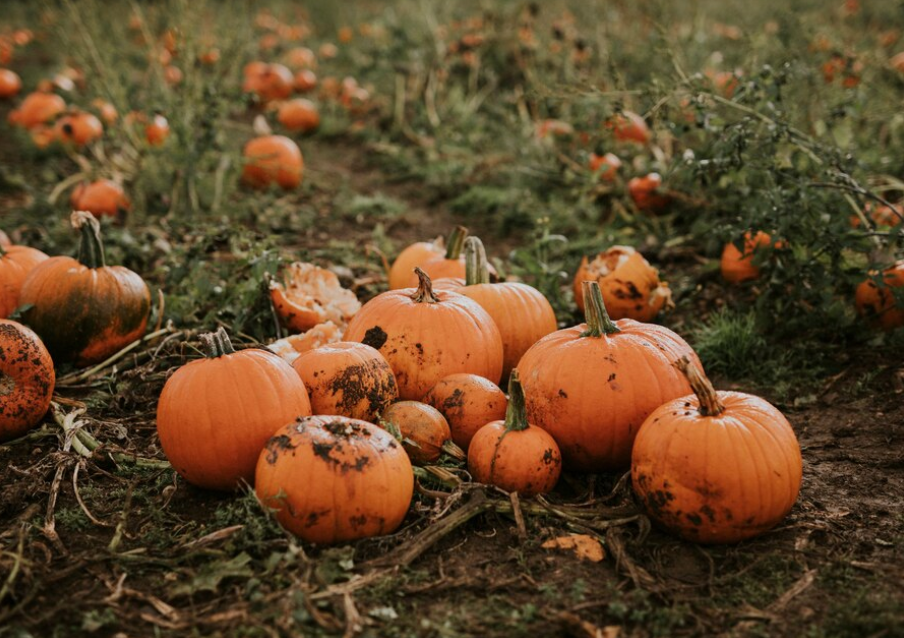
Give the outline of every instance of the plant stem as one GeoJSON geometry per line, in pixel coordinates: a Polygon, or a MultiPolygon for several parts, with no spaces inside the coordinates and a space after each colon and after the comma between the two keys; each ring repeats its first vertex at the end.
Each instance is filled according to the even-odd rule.
{"type": "Polygon", "coordinates": [[[466,280],[466,286],[482,284],[489,284],[490,280],[487,259],[484,245],[480,239],[476,236],[472,236],[467,238],[464,244],[465,248],[466,280]]]}
{"type": "Polygon", "coordinates": [[[468,235],[468,229],[462,226],[456,226],[451,233],[449,239],[445,258],[448,260],[458,260],[460,257],[466,239],[468,235]]]}
{"type": "Polygon", "coordinates": [[[700,404],[699,411],[702,416],[717,416],[723,413],[726,409],[725,405],[719,400],[718,394],[704,373],[691,363],[689,357],[685,355],[678,359],[674,364],[686,377],[700,404]]]}
{"type": "Polygon", "coordinates": [[[587,329],[581,336],[598,338],[604,335],[610,335],[620,332],[619,328],[610,318],[606,309],[598,282],[594,281],[583,281],[582,286],[584,300],[587,329]]]}
{"type": "Polygon", "coordinates": [[[417,303],[437,303],[439,299],[432,289],[432,282],[429,276],[419,267],[415,267],[414,271],[418,278],[418,286],[416,291],[410,298],[417,303]]]}
{"type": "Polygon", "coordinates": [[[100,225],[96,218],[89,212],[83,211],[74,211],[71,215],[71,223],[74,228],[81,231],[82,236],[79,251],[79,262],[90,269],[105,268],[104,250],[100,232],[100,225]]]}
{"type": "Polygon", "coordinates": [[[227,334],[222,325],[216,332],[203,334],[200,338],[206,349],[205,355],[209,358],[215,358],[234,353],[235,351],[227,334]]]}
{"type": "Polygon", "coordinates": [[[517,369],[511,372],[509,384],[509,401],[506,409],[505,426],[505,431],[522,431],[528,428],[529,424],[526,416],[525,407],[525,399],[519,373],[517,369]]]}

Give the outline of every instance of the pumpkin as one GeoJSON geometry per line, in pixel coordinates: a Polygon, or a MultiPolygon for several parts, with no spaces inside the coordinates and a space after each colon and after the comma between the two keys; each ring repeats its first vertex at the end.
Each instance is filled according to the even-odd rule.
{"type": "Polygon", "coordinates": [[[27,96],[16,110],[9,113],[9,119],[11,123],[30,129],[49,122],[65,111],[67,103],[59,96],[50,92],[36,91],[27,96]]]}
{"type": "Polygon", "coordinates": [[[452,291],[433,291],[430,278],[422,269],[415,268],[420,283],[416,289],[403,289],[382,293],[363,306],[348,325],[346,340],[363,342],[379,350],[389,362],[395,375],[401,399],[418,400],[443,377],[459,372],[470,372],[498,382],[502,371],[502,344],[499,332],[492,319],[476,302],[452,291]]]}
{"type": "Polygon", "coordinates": [[[442,236],[431,241],[414,243],[408,246],[401,252],[391,266],[388,277],[390,290],[394,290],[407,287],[412,272],[415,267],[423,266],[428,261],[445,253],[445,248],[442,236]]]}
{"type": "Polygon", "coordinates": [[[55,381],[54,365],[49,353],[40,339],[32,330],[12,320],[0,319],[0,442],[11,440],[23,435],[39,423],[49,408],[53,393],[55,381]]]}
{"type": "Polygon", "coordinates": [[[302,69],[295,74],[293,81],[293,87],[297,92],[304,93],[311,91],[317,87],[317,76],[311,69],[302,69]]]}
{"type": "Polygon", "coordinates": [[[0,241],[0,319],[8,317],[19,307],[20,292],[23,284],[29,273],[40,263],[48,258],[46,254],[36,249],[24,246],[10,246],[6,247],[0,241]]]}
{"type": "Polygon", "coordinates": [[[744,250],[743,254],[732,242],[726,244],[722,253],[720,266],[723,278],[730,283],[736,283],[759,278],[760,274],[760,268],[754,264],[754,257],[760,251],[772,246],[772,240],[770,235],[759,230],[755,235],[748,231],[744,236],[744,250]]]}
{"type": "Polygon", "coordinates": [[[340,342],[322,346],[300,354],[292,364],[308,391],[313,413],[323,415],[338,415],[375,423],[378,415],[398,397],[398,388],[390,365],[377,350],[364,344],[355,342],[340,342]]]}
{"type": "Polygon", "coordinates": [[[354,293],[342,287],[336,274],[329,270],[321,268],[309,263],[295,262],[288,267],[285,277],[285,284],[274,281],[270,282],[270,293],[276,314],[284,326],[293,332],[304,332],[318,324],[330,321],[339,326],[345,326],[348,322],[360,309],[361,305],[354,293]]]}
{"type": "Polygon", "coordinates": [[[389,406],[382,415],[380,425],[402,439],[403,447],[413,463],[418,464],[432,463],[439,459],[443,451],[448,451],[459,459],[464,459],[464,452],[451,442],[451,431],[448,423],[442,414],[433,407],[417,401],[400,401],[389,406]]]}
{"type": "Polygon", "coordinates": [[[478,375],[465,373],[448,375],[433,386],[423,397],[421,401],[439,410],[450,425],[453,441],[459,446],[466,449],[477,430],[487,423],[503,419],[506,413],[507,401],[506,396],[496,384],[478,375]]]}
{"type": "Polygon", "coordinates": [[[100,120],[92,113],[74,110],[59,118],[54,125],[54,135],[61,143],[79,147],[83,146],[101,137],[103,133],[103,126],[100,120]]]}
{"type": "Polygon", "coordinates": [[[284,136],[274,135],[265,135],[250,140],[246,145],[243,152],[246,163],[243,168],[242,180],[245,184],[254,188],[265,188],[274,183],[286,190],[296,188],[302,181],[304,164],[301,152],[296,143],[284,136]]]}
{"type": "Polygon", "coordinates": [[[650,414],[638,433],[632,455],[632,485],[648,515],[662,527],[690,541],[702,543],[733,543],[758,535],[774,527],[789,513],[797,498],[801,483],[802,467],[801,452],[793,430],[781,412],[761,398],[738,392],[716,392],[696,365],[685,356],[676,364],[687,376],[695,394],[670,400],[650,414]]]}
{"type": "Polygon", "coordinates": [[[103,361],[144,334],[150,314],[150,291],[140,276],[123,266],[106,266],[98,221],[89,213],[76,210],[71,217],[72,226],[82,233],[78,260],[64,256],[48,258],[37,265],[27,277],[21,289],[20,305],[32,305],[23,315],[24,321],[39,334],[56,361],[73,361],[80,366],[103,361]]]}
{"type": "Polygon", "coordinates": [[[655,172],[642,176],[637,176],[628,181],[627,187],[629,195],[636,206],[640,211],[658,212],[666,208],[671,200],[668,194],[661,190],[662,184],[662,176],[655,172]]]}
{"type": "Polygon", "coordinates": [[[117,122],[119,115],[114,105],[100,98],[96,98],[91,103],[102,121],[108,125],[112,125],[117,122]]]}
{"type": "Polygon", "coordinates": [[[855,302],[858,313],[885,330],[892,330],[904,325],[904,309],[895,300],[894,288],[904,287],[904,260],[900,260],[891,267],[883,271],[881,278],[883,284],[880,288],[876,281],[879,277],[879,273],[875,271],[871,272],[871,278],[866,280],[859,284],[855,292],[855,302]]]}
{"type": "Polygon", "coordinates": [[[216,490],[233,490],[244,481],[252,482],[260,452],[275,431],[297,417],[311,415],[311,407],[305,385],[292,367],[275,354],[265,349],[251,348],[235,351],[225,331],[221,328],[215,333],[202,335],[206,356],[188,363],[177,370],[165,383],[157,408],[157,430],[162,448],[173,467],[187,482],[199,487],[216,490]]]}
{"type": "Polygon", "coordinates": [[[74,189],[70,199],[70,204],[74,210],[85,211],[89,212],[96,216],[107,216],[122,219],[131,208],[131,203],[121,185],[108,179],[100,179],[88,184],[81,184],[74,189]]]}
{"type": "Polygon", "coordinates": [[[171,86],[176,86],[182,82],[184,75],[180,68],[172,65],[166,65],[163,69],[163,75],[165,82],[171,86]]]}
{"type": "Polygon", "coordinates": [[[296,98],[285,102],[280,105],[277,115],[277,119],[284,127],[292,131],[298,131],[304,133],[316,131],[320,123],[320,117],[316,106],[309,100],[302,98],[296,98]]]}
{"type": "Polygon", "coordinates": [[[8,247],[12,245],[11,241],[7,234],[0,229],[0,247],[8,247]]]}
{"type": "Polygon", "coordinates": [[[279,524],[308,543],[331,544],[391,533],[399,527],[410,506],[414,485],[414,475],[408,456],[391,434],[370,423],[338,416],[314,416],[299,419],[277,431],[260,454],[256,471],[256,494],[263,504],[273,509],[279,524]]]}
{"type": "Polygon", "coordinates": [[[542,140],[547,139],[551,139],[570,136],[574,134],[574,127],[569,123],[561,120],[553,119],[545,119],[537,122],[535,128],[535,134],[538,139],[542,140]]]}
{"type": "Polygon", "coordinates": [[[667,283],[660,281],[658,271],[650,265],[644,257],[631,246],[614,246],[600,253],[591,261],[584,256],[573,280],[574,297],[579,310],[583,312],[585,307],[582,285],[584,281],[596,281],[600,286],[610,317],[617,319],[628,318],[646,322],[652,321],[662,309],[673,307],[670,290],[667,283]]]}
{"type": "Polygon", "coordinates": [[[0,99],[8,99],[16,96],[21,89],[22,84],[19,76],[14,71],[7,69],[0,69],[0,99]]]}
{"type": "Polygon", "coordinates": [[[286,52],[283,57],[284,61],[292,68],[316,68],[317,64],[316,55],[310,48],[304,47],[296,47],[286,52]]]}
{"type": "Polygon", "coordinates": [[[162,145],[170,134],[170,129],[167,118],[160,114],[154,114],[144,128],[145,133],[145,137],[149,145],[154,146],[158,146],[162,145]]]}
{"type": "Polygon", "coordinates": [[[518,367],[526,398],[527,420],[550,433],[558,443],[567,469],[586,472],[619,471],[627,468],[630,462],[631,447],[639,427],[650,413],[668,400],[688,394],[690,389],[687,381],[670,363],[684,355],[697,359],[689,345],[676,334],[664,327],[625,319],[613,322],[609,317],[597,282],[583,282],[586,323],[556,332],[542,339],[525,354],[518,367]]]}
{"type": "Polygon", "coordinates": [[[468,446],[468,469],[475,481],[496,486],[504,490],[526,496],[549,493],[555,486],[561,473],[562,465],[561,453],[553,437],[542,429],[529,423],[525,411],[525,398],[517,370],[512,373],[509,386],[509,400],[505,419],[488,423],[478,430],[468,446]]]}
{"type": "Polygon", "coordinates": [[[466,241],[466,285],[456,291],[478,303],[491,317],[499,330],[503,344],[503,366],[502,379],[506,379],[528,349],[541,338],[557,330],[557,321],[554,311],[545,296],[534,288],[523,283],[513,282],[491,283],[483,244],[477,237],[469,237],[466,241]]]}
{"type": "Polygon", "coordinates": [[[607,153],[603,155],[592,153],[589,159],[588,166],[590,171],[598,176],[601,181],[612,182],[617,178],[618,172],[622,165],[621,160],[615,155],[611,153],[607,153]]]}
{"type": "Polygon", "coordinates": [[[629,111],[625,111],[614,116],[607,122],[606,126],[613,131],[615,139],[619,141],[646,144],[651,140],[652,136],[651,132],[643,117],[636,113],[629,111]]]}
{"type": "Polygon", "coordinates": [[[292,72],[282,64],[274,63],[250,68],[246,66],[245,78],[242,89],[246,92],[255,93],[264,102],[288,99],[292,94],[294,78],[292,72]]]}
{"type": "MultiPolygon", "coordinates": [[[[463,250],[465,240],[469,232],[464,226],[456,226],[451,233],[448,245],[444,254],[439,256],[434,256],[417,265],[432,279],[465,277],[466,271],[463,250]]],[[[410,270],[405,284],[409,287],[417,285],[418,277],[410,270]]]]}
{"type": "MultiPolygon", "coordinates": [[[[868,202],[865,207],[863,217],[870,219],[877,227],[893,227],[904,221],[903,213],[890,206],[884,205],[875,206],[872,202],[868,202]]],[[[850,216],[850,224],[852,228],[859,228],[861,224],[861,217],[855,214],[850,216]]]]}

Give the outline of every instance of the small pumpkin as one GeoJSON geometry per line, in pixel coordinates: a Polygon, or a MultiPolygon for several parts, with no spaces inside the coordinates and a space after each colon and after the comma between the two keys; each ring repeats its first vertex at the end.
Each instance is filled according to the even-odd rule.
{"type": "Polygon", "coordinates": [[[61,96],[45,91],[35,91],[26,96],[18,108],[9,114],[10,122],[27,129],[31,129],[50,122],[65,111],[67,105],[61,96]]]}
{"type": "Polygon", "coordinates": [[[125,267],[106,265],[99,224],[91,213],[81,211],[72,212],[71,224],[82,234],[78,260],[63,256],[46,259],[34,268],[23,283],[20,295],[20,305],[31,305],[22,317],[41,337],[56,361],[73,361],[80,366],[101,362],[144,334],[150,314],[150,291],[141,277],[125,267]]]}
{"type": "Polygon", "coordinates": [[[418,464],[432,463],[438,460],[444,451],[448,451],[458,458],[463,459],[465,453],[451,443],[451,431],[448,423],[442,414],[433,407],[417,401],[400,401],[388,407],[382,414],[381,425],[391,432],[396,431],[402,440],[403,447],[413,463],[418,464]]]}
{"type": "Polygon", "coordinates": [[[24,246],[5,246],[0,240],[0,319],[8,317],[19,307],[19,299],[22,286],[29,273],[40,263],[49,258],[46,254],[36,249],[24,246]]]}
{"type": "Polygon", "coordinates": [[[771,235],[758,230],[755,234],[748,232],[744,234],[744,250],[743,254],[732,242],[726,244],[722,253],[720,265],[723,278],[730,283],[738,283],[759,278],[760,274],[760,268],[754,264],[755,255],[759,252],[773,246],[771,235]]]}
{"type": "Polygon", "coordinates": [[[254,67],[250,69],[246,65],[246,73],[242,89],[246,92],[255,93],[264,102],[287,99],[291,96],[293,89],[294,77],[291,71],[282,64],[274,63],[254,67]]]}
{"type": "Polygon", "coordinates": [[[265,188],[275,183],[285,190],[295,189],[302,181],[304,164],[301,152],[296,143],[285,136],[275,135],[266,135],[251,139],[244,148],[245,164],[243,168],[242,180],[245,184],[254,188],[265,188]]]}
{"type": "Polygon", "coordinates": [[[55,381],[54,365],[50,355],[39,337],[30,329],[12,320],[0,319],[0,442],[11,440],[23,435],[39,423],[49,408],[53,393],[55,381]]]}
{"type": "Polygon", "coordinates": [[[57,140],[66,145],[81,147],[103,136],[103,126],[100,120],[91,113],[77,110],[73,110],[58,119],[54,125],[54,134],[57,140]]]}
{"type": "Polygon", "coordinates": [[[108,179],[100,179],[87,184],[81,184],[74,189],[70,199],[70,204],[74,210],[87,211],[96,216],[107,216],[122,220],[130,209],[131,211],[131,202],[120,184],[108,179]]]}
{"type": "Polygon", "coordinates": [[[296,98],[282,103],[279,108],[277,115],[277,119],[283,126],[289,130],[304,133],[308,133],[318,130],[320,123],[320,116],[317,107],[309,100],[302,98],[296,98]]]}
{"type": "Polygon", "coordinates": [[[617,156],[612,153],[607,153],[603,155],[592,153],[589,158],[588,167],[591,172],[597,175],[599,180],[607,182],[613,182],[617,178],[618,172],[622,165],[621,161],[617,156]]]}
{"type": "Polygon", "coordinates": [[[885,330],[892,330],[899,327],[904,326],[904,309],[896,302],[894,289],[904,286],[904,260],[900,260],[891,267],[883,271],[881,276],[882,286],[878,285],[876,281],[879,277],[879,273],[875,271],[871,272],[872,277],[859,284],[855,292],[855,302],[858,313],[885,330]]]}
{"type": "Polygon", "coordinates": [[[317,75],[310,69],[302,69],[294,75],[293,84],[293,88],[300,93],[306,93],[314,90],[317,86],[317,75]]]}
{"type": "Polygon", "coordinates": [[[460,373],[446,376],[437,383],[423,396],[422,401],[440,411],[450,425],[453,441],[459,446],[466,449],[477,430],[487,423],[503,419],[505,415],[508,402],[504,393],[494,382],[475,374],[460,373]]]}
{"type": "Polygon", "coordinates": [[[687,381],[670,363],[686,354],[696,362],[696,355],[681,337],[664,327],[628,319],[613,322],[609,317],[597,281],[588,281],[583,284],[586,323],[556,332],[542,339],[525,354],[518,366],[526,397],[526,409],[529,422],[544,429],[556,439],[563,456],[566,469],[587,472],[625,470],[630,464],[631,447],[639,427],[650,413],[668,400],[688,394],[691,389],[687,381]]]}
{"type": "Polygon", "coordinates": [[[348,322],[360,309],[361,305],[354,293],[342,287],[336,274],[329,270],[304,262],[294,262],[285,270],[285,284],[272,280],[270,284],[270,293],[276,314],[284,326],[293,332],[304,332],[318,324],[330,321],[339,326],[345,326],[348,322]]]}
{"type": "Polygon", "coordinates": [[[662,190],[662,178],[660,174],[654,172],[643,176],[637,176],[628,181],[627,187],[629,196],[639,210],[655,213],[664,210],[669,204],[671,200],[670,196],[662,190]]]}
{"type": "Polygon", "coordinates": [[[517,492],[524,497],[548,493],[554,488],[561,474],[562,460],[559,448],[552,436],[542,429],[529,423],[525,411],[525,398],[517,369],[512,374],[509,386],[509,402],[504,421],[489,422],[478,430],[468,446],[468,467],[472,476],[477,482],[493,485],[509,492],[517,492]]]}
{"type": "Polygon", "coordinates": [[[312,416],[299,419],[277,431],[260,454],[256,471],[256,494],[263,504],[275,510],[276,517],[282,526],[305,541],[320,544],[332,544],[392,533],[402,522],[410,506],[414,485],[414,476],[409,457],[391,434],[370,423],[338,416],[312,416]]]}
{"type": "Polygon", "coordinates": [[[442,236],[431,241],[414,243],[406,247],[398,256],[391,266],[388,277],[390,291],[407,287],[413,269],[424,265],[427,261],[445,254],[445,247],[442,236]]]}
{"type": "Polygon", "coordinates": [[[170,127],[167,118],[161,114],[157,113],[152,116],[150,120],[145,126],[144,130],[146,139],[149,145],[154,146],[161,146],[166,140],[170,133],[170,127]]]}
{"type": "Polygon", "coordinates": [[[632,142],[642,144],[646,144],[650,142],[652,135],[650,130],[643,117],[634,112],[628,111],[624,111],[614,116],[607,122],[606,126],[613,131],[616,140],[624,142],[632,142]]]}
{"type": "Polygon", "coordinates": [[[688,379],[695,394],[670,400],[648,416],[637,435],[632,455],[632,485],[649,516],[664,528],[690,541],[702,543],[733,543],[761,534],[778,524],[789,512],[797,499],[801,483],[802,465],[800,448],[790,424],[776,408],[761,398],[738,392],[716,392],[699,368],[685,356],[676,364],[688,379]]]}
{"type": "Polygon", "coordinates": [[[660,281],[659,274],[639,252],[628,246],[614,246],[598,254],[591,262],[587,257],[583,257],[573,282],[574,297],[579,310],[584,311],[583,281],[596,281],[600,286],[609,316],[614,319],[629,318],[646,322],[652,321],[661,310],[673,307],[670,290],[667,283],[660,281]]]}
{"type": "Polygon", "coordinates": [[[400,398],[418,400],[443,377],[459,372],[470,372],[498,382],[502,371],[502,343],[498,328],[486,312],[475,302],[462,295],[449,291],[433,291],[430,278],[421,268],[415,268],[419,281],[418,287],[384,292],[365,304],[350,322],[346,334],[346,340],[363,342],[379,350],[389,362],[396,377],[400,398]]]}
{"type": "Polygon", "coordinates": [[[12,70],[0,68],[0,99],[8,99],[16,96],[20,92],[22,85],[20,77],[12,70]]]}
{"type": "Polygon", "coordinates": [[[557,324],[555,313],[546,297],[536,289],[524,283],[510,282],[491,283],[485,251],[482,243],[477,237],[470,237],[465,241],[466,285],[456,291],[474,300],[490,315],[499,330],[503,344],[503,366],[502,379],[506,379],[528,349],[541,338],[555,331],[557,324]]]}
{"type": "Polygon", "coordinates": [[[398,388],[390,365],[378,351],[367,345],[355,342],[339,342],[322,346],[300,354],[292,363],[293,367],[304,382],[308,392],[314,414],[327,415],[338,415],[376,423],[377,416],[398,397],[398,388]]]}

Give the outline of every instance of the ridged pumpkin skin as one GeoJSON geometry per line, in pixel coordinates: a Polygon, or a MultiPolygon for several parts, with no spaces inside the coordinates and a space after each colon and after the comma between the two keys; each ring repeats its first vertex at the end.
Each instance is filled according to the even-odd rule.
{"type": "Polygon", "coordinates": [[[437,381],[450,374],[466,371],[498,382],[502,371],[502,341],[494,322],[477,303],[457,293],[446,291],[433,292],[429,277],[417,268],[422,282],[417,289],[404,289],[382,293],[363,306],[349,324],[345,337],[348,341],[359,341],[378,349],[389,362],[396,377],[400,399],[419,400],[437,381]]]}
{"type": "Polygon", "coordinates": [[[859,314],[885,330],[892,330],[904,325],[904,309],[896,304],[893,288],[904,286],[904,259],[897,262],[894,266],[883,271],[882,279],[886,287],[881,288],[871,279],[861,282],[856,289],[855,296],[856,307],[859,314]]]}
{"type": "Polygon", "coordinates": [[[746,233],[744,239],[744,254],[731,241],[725,245],[721,258],[720,267],[723,278],[730,283],[738,283],[759,278],[760,274],[760,268],[754,265],[754,254],[757,250],[769,247],[771,243],[771,236],[765,232],[759,231],[754,235],[746,233]]]}
{"type": "Polygon", "coordinates": [[[22,286],[29,273],[39,264],[49,258],[46,254],[36,249],[24,246],[12,246],[7,248],[0,244],[0,319],[7,317],[20,306],[19,299],[22,286]]]}
{"type": "MultiPolygon", "coordinates": [[[[696,356],[688,344],[675,333],[661,326],[624,319],[613,323],[618,331],[611,331],[611,324],[606,316],[609,327],[596,336],[587,335],[588,324],[557,331],[538,342],[523,357],[518,367],[525,394],[528,421],[550,433],[559,444],[567,470],[592,472],[625,470],[630,463],[632,445],[637,432],[648,415],[665,402],[690,393],[688,382],[671,364],[681,356],[688,355],[697,363],[696,356]]],[[[588,323],[599,323],[592,305],[588,305],[588,323]]],[[[597,282],[588,282],[587,286],[594,287],[596,297],[599,293],[597,282]]],[[[603,307],[601,297],[593,303],[603,307]]]]}
{"type": "Polygon", "coordinates": [[[761,398],[737,392],[717,392],[718,399],[726,411],[715,416],[704,416],[700,409],[701,401],[694,395],[674,399],[654,411],[641,427],[635,442],[632,458],[632,481],[634,489],[651,518],[670,531],[690,541],[702,543],[733,543],[761,534],[778,524],[789,512],[797,499],[801,483],[802,467],[800,448],[791,426],[778,410],[761,398]]]}
{"type": "Polygon", "coordinates": [[[275,510],[277,519],[283,527],[309,543],[332,544],[391,533],[397,529],[407,513],[413,493],[414,480],[412,466],[401,446],[389,433],[368,422],[334,416],[314,416],[299,419],[276,432],[260,455],[256,472],[256,492],[262,503],[275,510]]]}
{"type": "Polygon", "coordinates": [[[320,415],[337,415],[374,422],[380,413],[398,397],[398,388],[390,365],[378,351],[367,345],[355,342],[339,342],[322,346],[301,354],[293,361],[292,366],[303,381],[307,389],[313,413],[320,415]]]}
{"type": "Polygon", "coordinates": [[[208,357],[191,361],[177,370],[166,382],[157,406],[157,430],[162,448],[173,467],[187,482],[199,487],[216,490],[234,490],[242,481],[253,482],[259,454],[276,430],[298,417],[311,415],[311,407],[304,384],[292,367],[272,352],[254,348],[235,351],[228,347],[211,351],[208,357]]]}
{"type": "Polygon", "coordinates": [[[418,464],[434,462],[441,457],[443,444],[451,439],[451,430],[444,416],[436,409],[426,404],[415,401],[400,401],[389,406],[383,414],[381,420],[381,425],[395,427],[403,438],[403,447],[411,460],[418,464]]]}
{"type": "Polygon", "coordinates": [[[50,405],[55,382],[54,362],[36,333],[15,321],[0,319],[0,443],[23,435],[40,422],[50,405]]]}
{"type": "Polygon", "coordinates": [[[295,142],[284,136],[270,135],[255,138],[249,141],[244,148],[245,165],[243,169],[242,179],[244,183],[254,188],[265,188],[274,182],[286,190],[294,189],[302,182],[304,162],[300,150],[295,142]]]}
{"type": "Polygon", "coordinates": [[[474,374],[460,373],[444,377],[427,392],[421,400],[440,411],[450,425],[453,441],[463,449],[467,449],[475,433],[484,425],[504,418],[508,402],[505,395],[497,385],[489,380],[474,374]]]}
{"type": "Polygon", "coordinates": [[[57,362],[72,361],[79,367],[102,361],[144,334],[150,314],[150,291],[141,277],[129,269],[119,266],[105,266],[97,221],[89,213],[77,212],[73,214],[73,223],[83,234],[79,260],[68,257],[52,257],[38,264],[28,276],[22,286],[19,303],[33,306],[24,313],[24,321],[38,333],[57,362]]]}
{"type": "Polygon", "coordinates": [[[614,246],[599,254],[592,262],[584,256],[573,281],[575,303],[582,313],[585,307],[582,288],[583,281],[595,281],[599,284],[610,318],[617,319],[629,318],[646,322],[652,321],[663,308],[671,306],[671,293],[667,284],[660,281],[659,274],[638,251],[628,246],[614,246]]]}
{"type": "Polygon", "coordinates": [[[389,290],[395,290],[408,287],[409,281],[414,268],[419,267],[434,258],[440,257],[446,252],[441,237],[429,242],[418,242],[407,247],[401,252],[391,266],[389,274],[389,290]]]}

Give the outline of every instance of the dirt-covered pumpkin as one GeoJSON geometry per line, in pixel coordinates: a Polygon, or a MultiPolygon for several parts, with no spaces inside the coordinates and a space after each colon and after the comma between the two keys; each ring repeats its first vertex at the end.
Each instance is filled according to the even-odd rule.
{"type": "Polygon", "coordinates": [[[278,135],[266,135],[251,139],[244,148],[245,164],[243,168],[242,181],[247,185],[254,188],[265,188],[275,183],[285,190],[295,189],[302,181],[304,164],[302,154],[296,143],[287,137],[278,135]]]}
{"type": "Polygon", "coordinates": [[[21,436],[40,422],[50,405],[55,383],[54,365],[49,353],[38,336],[30,329],[14,321],[0,318],[0,443],[21,436]]]}
{"type": "Polygon", "coordinates": [[[397,529],[407,513],[413,493],[414,481],[412,466],[400,443],[388,432],[368,422],[336,416],[313,416],[298,419],[277,431],[266,444],[257,463],[255,488],[258,497],[264,505],[275,510],[277,519],[283,527],[309,543],[332,544],[391,533],[397,529]]]}
{"type": "Polygon", "coordinates": [[[19,299],[22,286],[29,273],[40,263],[48,258],[46,254],[36,249],[24,246],[6,246],[0,241],[0,319],[8,317],[19,307],[19,299]]]}
{"type": "Polygon", "coordinates": [[[597,282],[584,282],[584,290],[586,323],[556,332],[542,339],[525,354],[518,367],[525,394],[528,421],[550,433],[559,445],[567,470],[592,472],[624,470],[629,466],[631,449],[636,433],[648,415],[665,402],[691,392],[687,381],[671,363],[685,354],[698,361],[691,348],[681,337],[664,327],[625,319],[614,322],[609,319],[597,282]]]}
{"type": "Polygon", "coordinates": [[[498,329],[490,316],[474,301],[454,292],[433,290],[430,278],[422,269],[416,268],[419,279],[419,287],[384,292],[365,304],[350,322],[346,334],[346,340],[363,342],[379,350],[392,366],[402,399],[419,400],[437,381],[450,374],[461,372],[474,373],[498,383],[502,370],[502,342],[498,329]]]}
{"type": "Polygon", "coordinates": [[[451,442],[451,431],[448,423],[442,414],[430,405],[416,401],[399,401],[388,407],[381,416],[380,425],[402,439],[403,447],[415,464],[432,463],[439,459],[443,451],[447,451],[462,459],[465,453],[451,442]]]}
{"type": "Polygon", "coordinates": [[[150,291],[141,277],[123,266],[106,266],[99,222],[89,213],[76,210],[71,217],[72,226],[82,234],[78,259],[62,256],[45,259],[31,271],[22,286],[19,304],[32,306],[23,314],[23,320],[38,333],[57,362],[71,361],[80,366],[102,361],[144,334],[150,314],[150,291]]]}
{"type": "Polygon", "coordinates": [[[669,531],[694,542],[709,543],[732,543],[756,536],[774,527],[789,513],[797,498],[801,483],[802,463],[799,445],[790,424],[776,408],[761,398],[738,392],[716,392],[696,365],[684,356],[677,365],[687,375],[695,394],[674,399],[661,406],[646,419],[637,436],[632,455],[632,484],[649,516],[669,531]]]}
{"type": "Polygon", "coordinates": [[[459,373],[446,376],[434,385],[423,397],[421,401],[439,410],[450,425],[453,441],[464,449],[468,447],[473,436],[479,428],[490,422],[503,419],[506,413],[507,403],[506,396],[496,384],[478,375],[465,373],[459,373]]]}
{"type": "Polygon", "coordinates": [[[322,346],[300,354],[291,364],[304,382],[310,399],[313,413],[321,415],[338,415],[373,422],[398,396],[398,388],[390,365],[378,351],[366,344],[355,342],[339,342],[322,346]]]}
{"type": "Polygon", "coordinates": [[[891,267],[883,271],[881,278],[878,272],[871,273],[872,277],[859,284],[855,293],[855,301],[857,310],[859,314],[885,330],[892,330],[899,327],[904,326],[904,305],[896,301],[895,294],[895,289],[904,286],[904,260],[900,260],[891,267]],[[875,280],[881,279],[881,285],[875,280]]]}
{"type": "Polygon", "coordinates": [[[233,490],[243,481],[252,482],[260,452],[276,430],[297,418],[312,414],[305,385],[292,367],[275,354],[265,349],[251,348],[235,351],[223,328],[217,332],[201,336],[205,346],[205,357],[187,363],[170,376],[163,388],[157,407],[157,430],[162,448],[175,470],[189,483],[206,489],[233,490]]]}
{"type": "Polygon", "coordinates": [[[662,310],[672,306],[671,293],[667,283],[661,281],[658,273],[641,254],[630,246],[614,246],[597,255],[591,262],[585,255],[573,280],[574,299],[579,309],[583,312],[585,307],[583,288],[583,281],[596,281],[599,285],[610,317],[614,319],[630,318],[639,321],[649,322],[662,310]]]}

